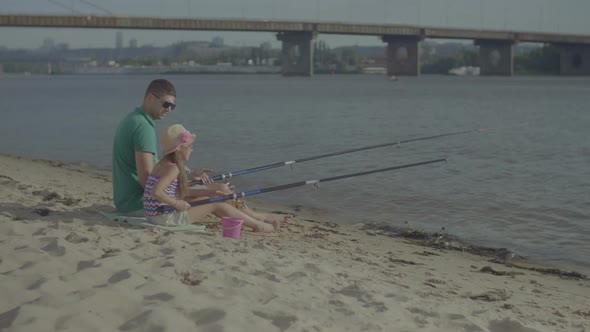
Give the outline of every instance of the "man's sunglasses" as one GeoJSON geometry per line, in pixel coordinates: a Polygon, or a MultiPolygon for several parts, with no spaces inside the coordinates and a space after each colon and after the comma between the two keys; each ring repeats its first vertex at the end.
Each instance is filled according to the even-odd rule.
{"type": "MultiPolygon", "coordinates": [[[[162,107],[166,109],[167,108],[171,108],[169,109],[174,110],[176,106],[177,105],[168,101],[164,101],[162,104],[162,107]]],[[[160,97],[154,94],[153,94],[157,99],[161,99],[160,97]]]]}

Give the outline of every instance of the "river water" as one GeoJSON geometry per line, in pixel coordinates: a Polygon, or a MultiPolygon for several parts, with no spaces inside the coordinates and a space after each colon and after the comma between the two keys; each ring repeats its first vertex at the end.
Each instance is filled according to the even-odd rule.
{"type": "MultiPolygon", "coordinates": [[[[232,182],[239,191],[447,157],[448,162],[324,183],[318,189],[308,186],[256,196],[252,200],[304,207],[332,222],[353,223],[373,221],[412,226],[431,231],[444,227],[450,233],[479,244],[507,248],[529,258],[564,267],[590,271],[590,138],[589,79],[560,77],[514,77],[510,78],[426,76],[390,81],[383,76],[355,75],[318,76],[311,78],[285,78],[275,75],[181,75],[166,77],[177,86],[177,109],[157,124],[159,128],[179,122],[198,135],[191,163],[225,172],[369,145],[466,130],[470,133],[365,151],[298,164],[234,178],[232,182]],[[528,126],[488,131],[476,130],[523,123],[528,126]]],[[[112,138],[116,125],[125,114],[141,103],[144,91],[152,76],[5,76],[0,80],[1,132],[0,152],[47,159],[88,162],[100,167],[110,168],[112,138]]]]}

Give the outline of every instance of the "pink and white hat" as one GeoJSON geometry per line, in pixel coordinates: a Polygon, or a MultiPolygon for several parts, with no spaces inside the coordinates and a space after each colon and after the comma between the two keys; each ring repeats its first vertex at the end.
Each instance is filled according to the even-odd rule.
{"type": "Polygon", "coordinates": [[[196,135],[192,134],[181,125],[180,124],[176,124],[170,126],[162,131],[160,138],[160,143],[163,149],[163,154],[166,155],[174,152],[178,150],[183,146],[192,144],[196,137],[196,135]]]}

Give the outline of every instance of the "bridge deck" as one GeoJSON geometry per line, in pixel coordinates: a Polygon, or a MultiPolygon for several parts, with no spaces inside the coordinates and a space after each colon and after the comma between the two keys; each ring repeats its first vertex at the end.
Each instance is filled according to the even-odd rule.
{"type": "Polygon", "coordinates": [[[124,29],[192,30],[235,31],[276,32],[291,32],[300,31],[315,32],[323,34],[364,35],[384,36],[389,35],[414,36],[420,38],[471,39],[484,39],[552,43],[590,44],[590,36],[582,35],[484,30],[424,27],[397,25],[363,24],[343,23],[252,20],[228,19],[195,19],[140,17],[114,16],[57,16],[25,15],[0,15],[0,26],[23,27],[95,28],[124,29]]]}

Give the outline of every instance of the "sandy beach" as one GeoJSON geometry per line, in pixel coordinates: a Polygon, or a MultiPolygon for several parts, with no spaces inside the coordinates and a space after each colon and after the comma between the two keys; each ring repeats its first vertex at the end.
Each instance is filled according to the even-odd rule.
{"type": "MultiPolygon", "coordinates": [[[[297,214],[293,222],[277,233],[261,234],[244,231],[240,240],[223,238],[218,218],[211,217],[207,232],[173,232],[129,227],[125,222],[110,222],[99,211],[112,211],[110,176],[89,167],[0,155],[0,331],[309,331],[458,331],[479,332],[590,331],[590,281],[586,276],[499,258],[449,248],[424,245],[420,242],[353,225],[339,225],[315,219],[304,213],[283,208],[281,212],[297,214]]],[[[255,206],[258,210],[269,211],[270,207],[255,206]]]]}

